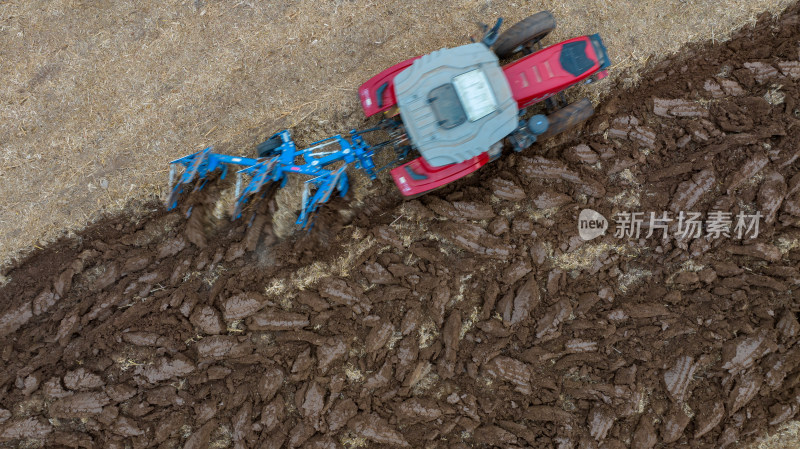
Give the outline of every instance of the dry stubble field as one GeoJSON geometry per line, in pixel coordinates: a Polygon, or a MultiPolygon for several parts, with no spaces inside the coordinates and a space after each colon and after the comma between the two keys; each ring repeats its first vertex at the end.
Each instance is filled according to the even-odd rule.
{"type": "Polygon", "coordinates": [[[13,0],[0,2],[0,266],[6,266],[22,255],[107,214],[133,207],[135,200],[163,195],[168,161],[213,144],[222,152],[248,154],[259,140],[283,127],[292,127],[300,144],[363,124],[355,93],[359,84],[387,66],[411,56],[466,42],[478,21],[490,23],[499,15],[511,23],[542,9],[552,10],[560,24],[553,39],[598,32],[603,35],[615,63],[613,74],[635,84],[637,69],[693,40],[723,39],[735,28],[753,22],[762,11],[779,12],[789,0],[671,1],[517,1],[461,0],[442,7],[440,2],[417,0],[405,2],[345,1],[150,1],[13,0]]]}

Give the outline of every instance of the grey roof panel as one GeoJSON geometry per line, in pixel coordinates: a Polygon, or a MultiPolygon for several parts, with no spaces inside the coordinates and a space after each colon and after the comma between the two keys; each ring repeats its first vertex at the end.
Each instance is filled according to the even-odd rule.
{"type": "Polygon", "coordinates": [[[512,95],[510,87],[494,53],[482,44],[476,43],[449,49],[442,49],[423,56],[394,78],[394,84],[398,107],[407,132],[412,142],[429,164],[439,166],[462,162],[489,150],[490,146],[514,131],[518,125],[517,104],[512,95]],[[476,98],[470,105],[470,100],[462,96],[466,82],[460,82],[455,85],[468,116],[478,114],[480,118],[447,128],[441,126],[429,101],[429,95],[434,89],[453,82],[458,77],[474,70],[482,72],[491,89],[495,107],[493,111],[481,116],[492,109],[491,101],[486,95],[482,77],[469,74],[459,79],[471,83],[476,98]]]}

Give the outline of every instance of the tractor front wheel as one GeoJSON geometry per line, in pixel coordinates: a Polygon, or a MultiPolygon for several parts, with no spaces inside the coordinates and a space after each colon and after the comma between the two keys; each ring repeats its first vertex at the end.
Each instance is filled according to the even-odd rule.
{"type": "Polygon", "coordinates": [[[561,109],[547,116],[549,123],[549,128],[538,138],[540,139],[553,136],[569,129],[583,122],[592,116],[594,111],[591,101],[586,97],[576,102],[572,103],[561,109]]]}
{"type": "Polygon", "coordinates": [[[536,14],[532,15],[517,23],[502,33],[494,44],[494,51],[497,56],[502,59],[510,57],[515,53],[536,44],[548,34],[555,29],[556,25],[555,17],[548,11],[543,11],[536,14]]]}

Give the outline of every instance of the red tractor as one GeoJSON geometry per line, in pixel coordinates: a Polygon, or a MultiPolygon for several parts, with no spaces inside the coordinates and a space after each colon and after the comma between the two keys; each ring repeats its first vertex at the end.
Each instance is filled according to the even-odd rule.
{"type": "Polygon", "coordinates": [[[606,76],[610,63],[606,49],[599,35],[580,36],[542,49],[539,42],[556,27],[555,20],[550,12],[544,11],[528,17],[498,35],[502,19],[486,32],[481,42],[441,50],[401,62],[383,71],[366,82],[359,89],[359,97],[366,116],[372,116],[380,112],[399,119],[412,146],[421,156],[390,171],[403,196],[412,197],[442,186],[473,172],[500,155],[506,137],[517,152],[527,148],[539,138],[557,134],[587,119],[593,112],[591,101],[584,99],[559,108],[564,98],[552,98],[572,85],[599,80],[606,76]],[[523,120],[527,107],[547,100],[549,115],[539,115],[523,120]],[[500,65],[500,60],[508,60],[508,64],[500,65]]]}
{"type": "Polygon", "coordinates": [[[556,25],[550,12],[540,12],[516,24],[498,36],[502,18],[490,29],[485,26],[482,42],[441,50],[396,64],[364,83],[358,92],[367,117],[382,112],[389,116],[376,127],[359,131],[351,130],[348,137],[337,135],[298,149],[289,130],[278,131],[256,148],[257,158],[240,157],[214,153],[210,147],[171,162],[168,209],[176,207],[179,195],[192,183],[196,191],[204,187],[210,173],[220,171],[223,179],[229,166],[244,167],[237,171],[236,199],[232,214],[234,219],[240,217],[251,199],[259,196],[263,198],[286,184],[289,175],[307,176],[297,223],[302,228],[309,228],[315,212],[337,192],[342,197],[348,192],[349,184],[346,168],[353,166],[375,180],[382,169],[376,167],[372,156],[391,147],[397,155],[395,162],[402,162],[411,151],[417,150],[421,156],[390,171],[404,197],[417,196],[467,175],[500,156],[506,141],[517,151],[527,148],[539,138],[559,133],[588,118],[594,112],[587,98],[565,106],[561,92],[572,85],[602,79],[610,63],[600,35],[582,36],[542,49],[539,43],[556,25]],[[547,101],[548,115],[538,114],[526,119],[526,108],[540,101],[547,101]],[[375,131],[388,131],[391,139],[372,145],[362,135],[375,131]],[[522,57],[501,67],[500,59],[509,60],[518,54],[522,57]],[[177,168],[184,166],[184,172],[176,180],[177,168]]]}

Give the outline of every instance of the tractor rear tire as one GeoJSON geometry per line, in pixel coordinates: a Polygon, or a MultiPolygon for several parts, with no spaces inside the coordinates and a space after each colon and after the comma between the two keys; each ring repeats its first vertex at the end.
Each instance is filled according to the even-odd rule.
{"type": "Polygon", "coordinates": [[[591,101],[587,97],[576,102],[572,103],[561,109],[547,116],[549,123],[549,128],[543,134],[539,136],[539,139],[550,137],[565,131],[576,126],[591,117],[594,111],[591,101]]]}
{"type": "Polygon", "coordinates": [[[494,51],[497,56],[502,59],[510,57],[524,46],[531,46],[537,43],[556,28],[556,21],[552,14],[548,11],[543,11],[528,17],[512,26],[501,34],[494,45],[494,51]]]}
{"type": "Polygon", "coordinates": [[[279,136],[275,135],[266,141],[261,143],[257,147],[257,153],[259,158],[269,157],[277,153],[275,150],[281,146],[282,142],[279,136]]]}

